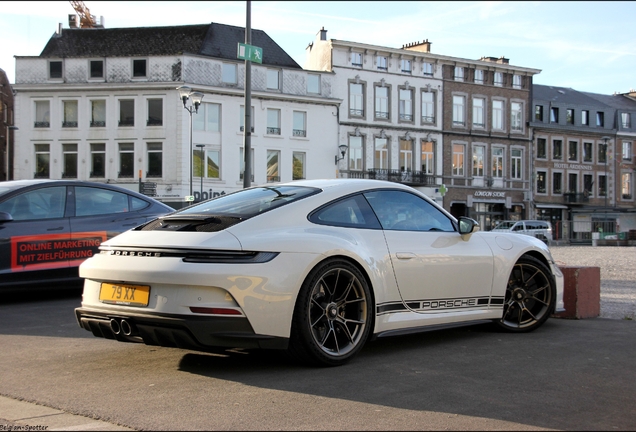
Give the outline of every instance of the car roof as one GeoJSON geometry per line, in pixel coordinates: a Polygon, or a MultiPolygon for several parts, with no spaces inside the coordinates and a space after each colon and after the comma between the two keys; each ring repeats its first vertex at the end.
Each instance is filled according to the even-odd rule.
{"type": "Polygon", "coordinates": [[[145,200],[157,203],[168,208],[172,211],[173,209],[167,205],[155,199],[126,188],[114,184],[76,180],[39,179],[27,179],[25,180],[15,180],[0,182],[0,197],[5,194],[19,190],[23,188],[28,188],[33,186],[46,185],[53,185],[99,187],[112,190],[123,192],[145,200]]]}

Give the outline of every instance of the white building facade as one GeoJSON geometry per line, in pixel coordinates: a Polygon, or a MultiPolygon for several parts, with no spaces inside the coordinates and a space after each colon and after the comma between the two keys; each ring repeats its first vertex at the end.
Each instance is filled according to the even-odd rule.
{"type": "MultiPolygon", "coordinates": [[[[46,49],[38,57],[16,57],[16,134],[14,179],[69,178],[117,184],[135,190],[143,183],[148,194],[176,208],[184,207],[191,188],[196,201],[232,192],[244,188],[243,174],[245,63],[236,59],[237,39],[244,36],[244,29],[214,23],[210,25],[155,28],[152,37],[143,29],[63,29],[51,40],[64,48],[46,49]],[[127,50],[127,39],[150,40],[153,44],[163,28],[169,38],[176,29],[181,32],[159,47],[149,47],[147,52],[127,50]],[[191,115],[184,107],[177,89],[182,85],[204,94],[197,112],[191,115]],[[181,34],[188,34],[202,48],[191,54],[181,34]],[[95,39],[120,41],[121,48],[107,51],[95,39]],[[73,47],[71,42],[86,39],[82,46],[93,44],[93,52],[73,47]],[[70,35],[70,41],[60,45],[55,39],[70,35]]],[[[256,31],[264,46],[263,64],[251,64],[252,154],[251,185],[307,178],[334,178],[336,174],[334,163],[338,142],[337,110],[341,101],[333,97],[332,73],[304,71],[262,32],[256,31]]]]}

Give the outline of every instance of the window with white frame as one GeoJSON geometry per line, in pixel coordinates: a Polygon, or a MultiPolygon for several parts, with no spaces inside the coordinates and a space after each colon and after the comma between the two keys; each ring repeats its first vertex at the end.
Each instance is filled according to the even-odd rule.
{"type": "Polygon", "coordinates": [[[521,89],[522,87],[522,77],[519,75],[513,75],[513,88],[517,89],[521,89]]]}
{"type": "Polygon", "coordinates": [[[481,145],[477,145],[473,147],[472,161],[473,161],[472,173],[473,177],[484,177],[484,167],[485,147],[481,145]]]}
{"type": "Polygon", "coordinates": [[[321,93],[320,86],[320,75],[314,74],[308,74],[307,77],[307,93],[314,94],[319,94],[321,93]]]}
{"type": "Polygon", "coordinates": [[[457,81],[463,81],[464,79],[464,69],[465,68],[456,66],[455,68],[454,66],[454,80],[457,81]]]}
{"type": "Polygon", "coordinates": [[[268,183],[280,181],[279,161],[280,161],[280,150],[267,150],[266,180],[268,183]]]}
{"type": "Polygon", "coordinates": [[[306,116],[307,118],[307,113],[303,111],[293,111],[293,123],[292,128],[293,126],[292,135],[295,137],[307,137],[307,123],[306,116]]]}
{"type": "Polygon", "coordinates": [[[632,158],[632,142],[626,141],[625,140],[622,144],[622,159],[625,160],[631,160],[632,158]]]}
{"type": "Polygon", "coordinates": [[[537,171],[536,182],[536,189],[537,193],[542,194],[546,194],[547,192],[547,173],[544,171],[537,171]]]}
{"type": "Polygon", "coordinates": [[[376,137],[374,139],[374,168],[377,170],[384,170],[389,169],[388,138],[376,137]]]}
{"type": "Polygon", "coordinates": [[[593,195],[593,175],[591,174],[584,174],[583,176],[583,180],[584,192],[585,196],[589,197],[593,195]]]}
{"type": "Polygon", "coordinates": [[[412,87],[407,89],[399,89],[399,120],[404,121],[413,122],[413,91],[412,87]]]}
{"type": "Polygon", "coordinates": [[[63,74],[63,65],[62,61],[58,61],[52,60],[50,61],[49,62],[49,79],[58,79],[62,78],[63,74]]]}
{"type": "Polygon", "coordinates": [[[281,135],[280,122],[281,117],[281,113],[280,109],[276,109],[268,108],[267,111],[267,129],[266,131],[268,135],[281,135]]]}
{"type": "Polygon", "coordinates": [[[604,127],[604,112],[597,112],[596,115],[596,126],[599,127],[604,127]]]}
{"type": "Polygon", "coordinates": [[[511,151],[511,179],[518,180],[522,179],[522,169],[523,165],[522,156],[522,150],[513,148],[511,151]]]}
{"type": "Polygon", "coordinates": [[[351,52],[351,64],[354,66],[358,67],[362,67],[362,53],[358,52],[351,52]]]}
{"type": "Polygon", "coordinates": [[[504,102],[500,100],[492,100],[492,128],[495,130],[503,130],[504,128],[503,120],[504,106],[504,102]]]}
{"type": "Polygon", "coordinates": [[[495,72],[494,75],[494,85],[497,86],[503,86],[503,73],[501,72],[495,72]]]}
{"type": "Polygon", "coordinates": [[[163,126],[163,99],[157,98],[151,98],[147,100],[148,113],[147,122],[147,126],[163,126]]]}
{"type": "Polygon", "coordinates": [[[552,181],[552,194],[559,195],[563,193],[563,185],[562,187],[563,179],[563,173],[561,172],[553,172],[552,181]]]}
{"type": "Polygon", "coordinates": [[[576,173],[569,173],[568,176],[568,193],[577,193],[578,191],[578,174],[576,173]]]}
{"type": "Polygon", "coordinates": [[[364,84],[351,82],[349,85],[349,115],[353,117],[364,117],[364,84]]]}
{"type": "Polygon", "coordinates": [[[380,119],[389,119],[390,115],[389,110],[389,88],[384,86],[375,86],[375,118],[380,119]]]}
{"type": "Polygon", "coordinates": [[[547,159],[547,142],[546,138],[537,138],[537,158],[540,159],[547,159]]]}
{"type": "Polygon", "coordinates": [[[363,137],[350,135],[349,137],[348,164],[348,170],[361,171],[364,169],[363,160],[363,137]]]}
{"type": "Polygon", "coordinates": [[[421,96],[421,114],[423,123],[435,123],[435,92],[427,91],[422,91],[421,96]]]}
{"type": "Polygon", "coordinates": [[[151,177],[158,178],[162,177],[163,167],[163,162],[162,143],[158,142],[147,142],[147,177],[151,177]]]}
{"type": "Polygon", "coordinates": [[[578,161],[578,141],[574,141],[570,140],[568,143],[568,161],[574,162],[578,161]]]}
{"type": "Polygon", "coordinates": [[[147,76],[147,63],[146,59],[133,59],[132,63],[133,73],[133,78],[142,78],[147,76]]]}
{"type": "Polygon", "coordinates": [[[453,126],[465,126],[465,119],[464,115],[465,109],[465,97],[463,96],[453,95],[453,116],[452,118],[453,126]]]}
{"type": "Polygon", "coordinates": [[[562,160],[563,156],[563,141],[559,139],[553,139],[552,145],[553,149],[552,148],[553,152],[552,159],[555,160],[562,160]]]}
{"type": "Polygon", "coordinates": [[[233,63],[223,63],[222,68],[222,82],[225,84],[237,84],[237,65],[233,63]]]}
{"type": "Polygon", "coordinates": [[[280,70],[276,69],[267,69],[267,89],[272,90],[279,90],[280,88],[280,70]]]}
{"type": "Polygon", "coordinates": [[[134,178],[134,163],[135,159],[134,154],[134,143],[119,143],[119,165],[118,178],[134,178]]]}
{"type": "MultiPolygon", "coordinates": [[[[240,131],[242,132],[244,131],[245,117],[245,110],[244,105],[240,105],[240,117],[239,121],[240,127],[240,131]]],[[[250,120],[251,126],[251,130],[252,134],[254,132],[255,116],[255,111],[253,106],[252,106],[250,112],[251,110],[250,120]]]]}
{"type": "Polygon", "coordinates": [[[50,144],[34,144],[35,152],[35,169],[34,178],[50,178],[50,144]]]}
{"type": "Polygon", "coordinates": [[[522,104],[518,102],[511,102],[511,130],[517,131],[521,131],[523,127],[523,115],[522,104]]]}
{"type": "Polygon", "coordinates": [[[622,199],[631,200],[633,196],[632,191],[632,173],[628,172],[623,172],[621,175],[621,179],[622,199]]]}
{"type": "Polygon", "coordinates": [[[91,106],[91,114],[90,127],[106,127],[106,100],[91,100],[90,104],[91,106]]]}
{"type": "Polygon", "coordinates": [[[583,161],[586,162],[592,162],[593,160],[593,143],[591,142],[584,142],[583,145],[583,161]]]}
{"type": "Polygon", "coordinates": [[[631,117],[630,113],[621,113],[621,119],[622,127],[627,129],[631,128],[631,117]]]}
{"type": "Polygon", "coordinates": [[[408,59],[401,59],[400,63],[401,67],[401,72],[410,74],[412,71],[412,60],[408,59]]]}
{"type": "Polygon", "coordinates": [[[598,191],[597,196],[600,197],[605,197],[607,192],[607,176],[600,174],[598,177],[598,191]]]}
{"type": "Polygon", "coordinates": [[[413,140],[409,139],[399,139],[399,161],[400,171],[405,172],[411,172],[413,169],[413,140]]]}
{"type": "Polygon", "coordinates": [[[104,61],[102,60],[90,60],[89,63],[89,73],[90,78],[103,78],[104,76],[104,61]]]}
{"type": "Polygon", "coordinates": [[[35,101],[35,117],[34,128],[50,128],[50,101],[46,100],[41,101],[35,101]]]}
{"type": "Polygon", "coordinates": [[[125,126],[134,126],[135,114],[135,108],[134,99],[120,99],[119,102],[119,122],[118,124],[120,127],[125,126]]]}
{"type": "Polygon", "coordinates": [[[78,155],[77,144],[62,144],[63,156],[63,167],[62,178],[77,178],[78,155]]]}
{"type": "Polygon", "coordinates": [[[193,112],[193,129],[198,131],[215,132],[219,132],[221,124],[221,105],[216,103],[202,103],[199,107],[198,112],[193,112]]]}
{"type": "Polygon", "coordinates": [[[474,82],[478,84],[483,84],[484,82],[484,71],[480,69],[475,69],[474,82]]]}
{"type": "Polygon", "coordinates": [[[589,126],[589,110],[582,110],[581,113],[581,124],[584,125],[589,126]]]}
{"type": "Polygon", "coordinates": [[[566,124],[574,125],[574,109],[566,109],[566,124]]]}
{"type": "Polygon", "coordinates": [[[93,178],[105,178],[105,164],[106,160],[105,143],[90,143],[90,158],[91,156],[90,177],[93,178]]]}
{"type": "Polygon", "coordinates": [[[63,118],[62,127],[67,128],[74,128],[78,127],[78,100],[67,100],[63,102],[63,118]]]}
{"type": "Polygon", "coordinates": [[[452,163],[452,174],[455,176],[464,176],[465,170],[464,171],[465,151],[465,145],[461,144],[453,144],[452,163]]]}
{"type": "Polygon", "coordinates": [[[494,147],[492,150],[492,178],[503,178],[503,167],[504,153],[504,149],[500,147],[494,147]]]}
{"type": "Polygon", "coordinates": [[[434,73],[433,64],[428,62],[423,62],[422,65],[423,75],[428,76],[433,76],[434,73]]]}
{"type": "Polygon", "coordinates": [[[433,175],[435,172],[434,146],[434,142],[422,139],[421,144],[421,172],[426,175],[433,175]]]}
{"type": "Polygon", "coordinates": [[[293,164],[292,171],[292,180],[297,180],[306,179],[306,154],[303,152],[293,152],[293,156],[292,160],[293,164]]]}
{"type": "Polygon", "coordinates": [[[473,98],[473,117],[472,121],[473,123],[473,127],[480,128],[485,128],[485,98],[473,98]]]}
{"type": "Polygon", "coordinates": [[[194,150],[193,157],[193,177],[202,177],[213,179],[220,179],[220,150],[217,148],[206,148],[197,143],[197,149],[194,150]]]}
{"type": "Polygon", "coordinates": [[[388,64],[387,57],[385,56],[377,56],[376,61],[376,66],[378,70],[384,70],[384,71],[388,70],[388,64]]]}

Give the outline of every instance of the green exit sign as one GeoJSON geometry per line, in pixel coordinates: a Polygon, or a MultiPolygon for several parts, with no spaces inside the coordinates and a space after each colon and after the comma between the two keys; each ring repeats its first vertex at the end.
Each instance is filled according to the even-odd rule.
{"type": "Polygon", "coordinates": [[[262,48],[250,45],[243,43],[238,43],[237,58],[242,60],[246,60],[257,63],[262,64],[263,53],[262,48]]]}

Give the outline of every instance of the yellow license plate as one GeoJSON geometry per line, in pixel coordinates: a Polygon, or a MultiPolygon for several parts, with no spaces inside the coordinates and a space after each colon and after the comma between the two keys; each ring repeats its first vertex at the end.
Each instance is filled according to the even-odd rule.
{"type": "Polygon", "coordinates": [[[120,305],[144,307],[148,305],[149,299],[150,286],[146,286],[122,284],[118,284],[102,283],[100,290],[99,300],[104,303],[120,305]]]}

